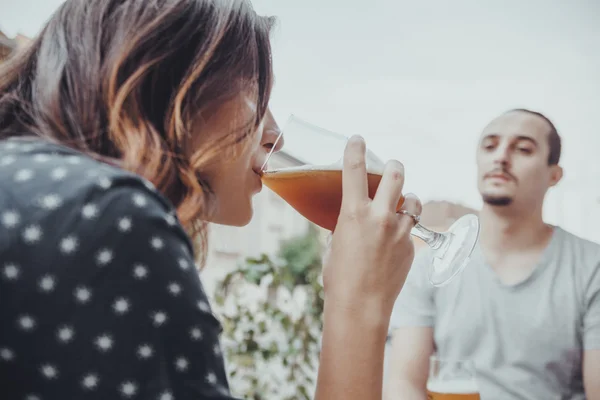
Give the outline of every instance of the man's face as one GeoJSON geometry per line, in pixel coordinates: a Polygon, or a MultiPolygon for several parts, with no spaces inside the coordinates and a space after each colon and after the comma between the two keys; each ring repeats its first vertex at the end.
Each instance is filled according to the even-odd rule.
{"type": "Polygon", "coordinates": [[[548,159],[550,150],[548,136],[550,131],[550,127],[547,122],[538,116],[523,112],[515,111],[504,114],[492,121],[484,130],[477,151],[478,181],[478,188],[485,203],[495,206],[507,206],[514,203],[522,204],[527,208],[533,207],[537,204],[542,204],[547,189],[556,184],[562,176],[562,169],[556,165],[548,165],[548,159]]]}

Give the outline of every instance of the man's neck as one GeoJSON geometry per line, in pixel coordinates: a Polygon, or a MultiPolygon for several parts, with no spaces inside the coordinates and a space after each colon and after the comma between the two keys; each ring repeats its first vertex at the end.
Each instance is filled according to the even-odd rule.
{"type": "Polygon", "coordinates": [[[501,251],[505,252],[520,251],[546,245],[552,234],[553,229],[543,221],[541,206],[534,210],[529,210],[526,212],[515,212],[508,207],[491,206],[486,204],[482,209],[480,215],[481,228],[480,241],[483,249],[494,252],[501,251]]]}

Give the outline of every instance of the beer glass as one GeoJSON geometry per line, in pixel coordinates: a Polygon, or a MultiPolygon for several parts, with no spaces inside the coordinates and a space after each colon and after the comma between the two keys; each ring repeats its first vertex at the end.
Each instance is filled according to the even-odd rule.
{"type": "MultiPolygon", "coordinates": [[[[267,167],[272,150],[262,168],[262,182],[307,219],[317,225],[330,231],[334,230],[340,212],[342,197],[342,177],[343,153],[348,137],[328,131],[304,121],[292,115],[277,140],[284,134],[287,142],[286,148],[299,149],[304,146],[309,158],[313,159],[312,163],[298,166],[275,169],[271,169],[267,167]],[[331,153],[337,162],[332,162],[331,153]]],[[[435,232],[417,223],[410,233],[428,244],[432,251],[432,261],[428,273],[429,280],[433,286],[442,286],[448,283],[463,270],[469,260],[479,235],[479,221],[476,215],[469,214],[459,219],[445,232],[435,232]]],[[[366,151],[366,161],[369,197],[373,198],[383,174],[385,164],[369,150],[366,151]]],[[[401,212],[402,198],[396,211],[401,212]]]]}
{"type": "Polygon", "coordinates": [[[427,383],[427,396],[429,400],[480,400],[480,396],[477,384],[474,364],[468,360],[446,360],[433,356],[430,359],[430,366],[429,375],[427,383]]]}

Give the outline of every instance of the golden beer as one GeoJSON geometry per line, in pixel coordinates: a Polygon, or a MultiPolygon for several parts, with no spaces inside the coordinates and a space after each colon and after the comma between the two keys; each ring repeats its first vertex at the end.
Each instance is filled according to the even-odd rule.
{"type": "Polygon", "coordinates": [[[430,400],[481,400],[476,382],[473,380],[466,380],[462,381],[456,380],[450,380],[448,381],[438,381],[428,382],[427,387],[427,398],[430,400]]]}
{"type": "MultiPolygon", "coordinates": [[[[335,228],[340,211],[342,199],[342,170],[338,167],[323,167],[305,166],[266,171],[262,176],[262,180],[265,185],[277,194],[302,215],[310,221],[321,227],[331,231],[335,228]]],[[[367,172],[369,198],[373,198],[383,176],[379,173],[367,172]]],[[[397,208],[398,211],[404,202],[401,198],[397,208]]]]}

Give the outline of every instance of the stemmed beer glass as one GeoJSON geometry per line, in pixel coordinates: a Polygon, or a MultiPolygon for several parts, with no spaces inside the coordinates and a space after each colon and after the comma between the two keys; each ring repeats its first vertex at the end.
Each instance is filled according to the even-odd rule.
{"type": "MultiPolygon", "coordinates": [[[[263,167],[262,182],[297,211],[310,221],[321,227],[331,231],[335,228],[340,211],[342,196],[342,175],[343,157],[334,163],[327,162],[314,148],[314,143],[318,143],[320,149],[339,151],[335,157],[342,154],[348,138],[342,135],[331,132],[295,117],[291,116],[277,140],[284,134],[289,147],[289,142],[302,137],[304,145],[310,144],[313,148],[309,149],[311,156],[317,160],[311,164],[273,169],[268,168],[268,161],[272,152],[268,156],[263,167]],[[313,140],[308,139],[310,135],[314,136],[313,140]]],[[[476,215],[469,214],[460,218],[445,232],[435,232],[417,223],[410,233],[428,244],[432,251],[432,263],[428,274],[431,285],[442,286],[448,283],[463,270],[469,260],[479,235],[479,221],[476,215]]],[[[368,149],[366,155],[369,197],[373,198],[383,174],[385,164],[368,149]]],[[[397,210],[402,206],[402,198],[397,210]]]]}

